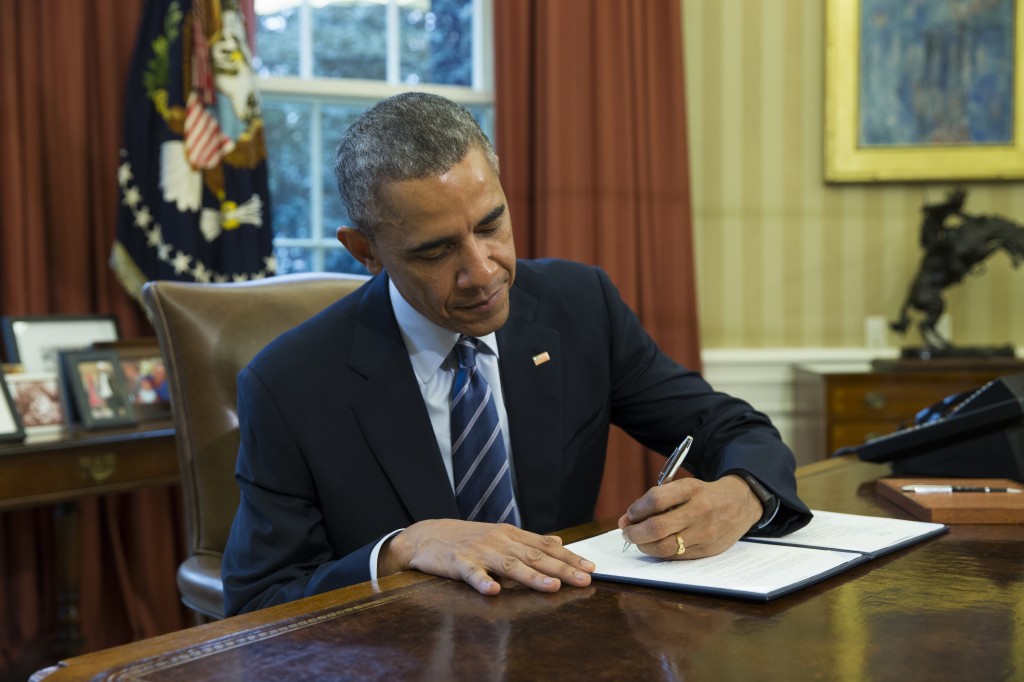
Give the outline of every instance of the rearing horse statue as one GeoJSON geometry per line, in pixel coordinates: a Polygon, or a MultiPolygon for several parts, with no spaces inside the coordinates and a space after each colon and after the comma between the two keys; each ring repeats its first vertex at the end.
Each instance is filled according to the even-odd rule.
{"type": "Polygon", "coordinates": [[[925,252],[919,270],[912,283],[898,320],[889,323],[892,329],[902,334],[906,332],[910,322],[909,312],[912,307],[925,315],[917,324],[922,337],[930,349],[947,349],[951,343],[936,331],[936,325],[945,307],[941,294],[944,289],[961,281],[966,275],[982,271],[984,260],[1000,249],[1006,250],[1015,269],[1024,259],[1024,227],[998,216],[970,215],[961,211],[967,194],[962,188],[949,193],[944,203],[924,205],[921,238],[921,245],[925,252]]]}

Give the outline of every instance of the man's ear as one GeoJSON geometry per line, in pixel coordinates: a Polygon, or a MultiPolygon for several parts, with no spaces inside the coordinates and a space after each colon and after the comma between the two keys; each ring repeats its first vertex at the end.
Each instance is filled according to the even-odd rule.
{"type": "Polygon", "coordinates": [[[337,229],[337,237],[340,243],[345,246],[352,256],[362,264],[373,275],[379,274],[383,269],[382,264],[376,259],[372,244],[365,234],[356,228],[342,226],[337,229]]]}

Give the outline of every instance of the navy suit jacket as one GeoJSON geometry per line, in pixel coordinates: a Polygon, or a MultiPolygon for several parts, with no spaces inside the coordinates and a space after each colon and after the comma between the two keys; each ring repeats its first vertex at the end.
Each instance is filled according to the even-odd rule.
{"type": "MultiPolygon", "coordinates": [[[[421,520],[459,517],[458,507],[389,299],[387,275],[383,274],[265,347],[238,376],[238,397],[241,443],[236,473],[242,496],[224,556],[223,571],[227,614],[248,611],[368,580],[370,551],[383,535],[421,520]]],[[[744,402],[716,392],[696,373],[681,367],[658,349],[602,269],[566,261],[518,261],[507,323],[497,332],[500,372],[509,424],[516,494],[524,528],[543,534],[592,520],[603,472],[609,427],[613,422],[649,448],[667,455],[687,433],[695,438],[685,466],[704,480],[715,480],[730,472],[749,472],[780,497],[783,506],[767,533],[781,535],[805,524],[811,515],[795,493],[794,458],[768,419],[744,402]],[[545,351],[551,360],[536,366],[531,358],[545,351]]]]}

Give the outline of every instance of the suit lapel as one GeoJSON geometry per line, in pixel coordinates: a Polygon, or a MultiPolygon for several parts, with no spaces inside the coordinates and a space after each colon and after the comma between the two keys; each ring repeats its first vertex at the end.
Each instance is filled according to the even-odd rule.
{"type": "Polygon", "coordinates": [[[436,518],[459,518],[459,512],[409,358],[393,315],[388,292],[388,279],[383,275],[377,277],[360,303],[349,366],[367,379],[366,389],[352,401],[352,405],[370,449],[389,478],[398,496],[414,521],[436,518]]]}
{"type": "Polygon", "coordinates": [[[513,285],[510,295],[510,318],[497,334],[500,353],[500,369],[506,410],[508,414],[513,460],[517,483],[517,497],[525,526],[533,529],[554,530],[557,519],[561,480],[561,463],[562,382],[560,337],[555,329],[534,323],[537,299],[513,285]],[[546,352],[551,359],[537,364],[532,358],[546,352]]]}

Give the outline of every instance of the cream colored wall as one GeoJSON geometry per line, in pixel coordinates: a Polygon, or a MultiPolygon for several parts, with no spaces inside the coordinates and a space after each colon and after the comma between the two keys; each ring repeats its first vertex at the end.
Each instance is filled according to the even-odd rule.
{"type": "MultiPolygon", "coordinates": [[[[824,185],[822,168],[824,0],[682,0],[699,301],[703,348],[835,347],[864,345],[865,316],[895,317],[920,260],[919,235],[921,204],[940,200],[952,184],[824,185]]],[[[989,259],[986,272],[946,291],[945,297],[956,344],[1024,344],[1024,267],[1014,271],[1004,253],[989,259]]],[[[967,213],[996,213],[1024,224],[1024,183],[974,183],[968,183],[967,213]]],[[[901,338],[891,334],[891,345],[901,345],[901,338]]],[[[920,343],[915,331],[906,343],[920,343]]]]}

